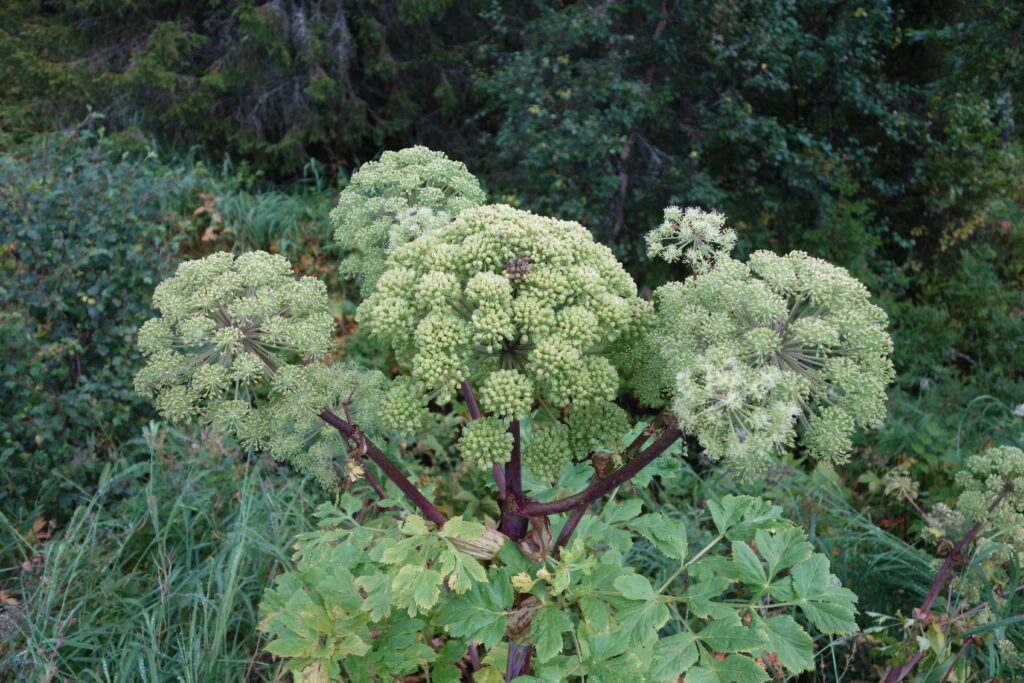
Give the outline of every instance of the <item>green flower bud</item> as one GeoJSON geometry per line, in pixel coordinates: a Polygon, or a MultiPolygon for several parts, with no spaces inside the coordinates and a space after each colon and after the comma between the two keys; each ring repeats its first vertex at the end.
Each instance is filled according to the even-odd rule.
{"type": "Polygon", "coordinates": [[[524,447],[522,457],[523,465],[539,478],[549,481],[558,477],[564,467],[571,459],[569,431],[565,424],[555,423],[533,431],[530,439],[524,447]]]}
{"type": "Polygon", "coordinates": [[[424,147],[414,147],[396,152],[385,152],[378,161],[366,163],[351,177],[329,219],[335,230],[334,239],[353,252],[341,265],[342,274],[359,278],[363,296],[367,297],[374,292],[383,273],[388,255],[409,242],[439,229],[462,211],[482,203],[485,196],[479,184],[462,163],[449,160],[443,153],[432,151],[424,147]]]}
{"type": "Polygon", "coordinates": [[[534,387],[532,381],[526,376],[515,370],[499,370],[489,374],[481,387],[480,396],[481,407],[497,416],[520,420],[529,415],[533,404],[534,396],[534,387]]]}
{"type": "Polygon", "coordinates": [[[508,430],[508,426],[505,421],[486,417],[469,422],[464,428],[458,444],[462,457],[479,469],[488,469],[491,465],[508,462],[511,458],[511,452],[514,441],[513,436],[508,430]]]}

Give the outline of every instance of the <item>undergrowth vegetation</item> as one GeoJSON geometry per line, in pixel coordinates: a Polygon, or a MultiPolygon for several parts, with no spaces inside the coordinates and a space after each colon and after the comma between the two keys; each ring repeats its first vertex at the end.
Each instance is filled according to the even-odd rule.
{"type": "MultiPolygon", "coordinates": [[[[690,667],[686,680],[1014,680],[1024,677],[1023,483],[1014,450],[1024,446],[1024,188],[1020,38],[1024,11],[1003,0],[849,3],[13,2],[0,18],[0,681],[318,680],[338,662],[355,681],[370,670],[420,680],[504,680],[518,656],[547,679],[638,680],[690,667]],[[327,301],[317,327],[289,337],[285,314],[269,330],[245,328],[287,370],[256,374],[255,365],[133,386],[145,356],[139,352],[140,326],[153,315],[153,291],[186,261],[262,251],[287,257],[291,270],[255,259],[284,279],[308,275],[315,306],[327,301]],[[806,251],[862,281],[887,320],[894,380],[881,364],[828,375],[826,391],[787,384],[755,358],[785,361],[801,377],[818,373],[819,356],[716,312],[742,289],[745,300],[771,308],[765,289],[775,267],[764,252],[806,251]],[[628,462],[646,428],[656,442],[669,409],[694,435],[575,519],[571,511],[542,508],[628,462]],[[547,318],[547,304],[586,281],[579,273],[539,276],[528,252],[552,234],[597,242],[583,259],[602,274],[591,298],[547,318]],[[345,630],[369,647],[363,667],[293,639],[301,596],[343,608],[345,630]],[[516,533],[495,476],[521,444],[523,491],[550,526],[531,519],[531,534],[495,560],[478,546],[516,533]],[[789,604],[794,567],[825,594],[840,585],[856,596],[854,621],[828,624],[789,604]],[[481,238],[470,249],[480,263],[455,257],[477,223],[535,230],[509,258],[481,238]],[[446,531],[387,481],[370,450],[396,463],[444,519],[460,521],[446,531]],[[324,395],[357,436],[310,430],[324,395]],[[385,152],[429,144],[465,162],[458,175],[421,146],[401,170],[385,152]],[[794,534],[794,566],[773,565],[764,536],[794,534]],[[663,318],[644,346],[629,331],[653,305],[663,318]],[[864,385],[859,398],[827,416],[808,407],[864,385]],[[727,412],[716,411],[718,389],[757,381],[727,412]],[[714,599],[692,590],[717,574],[730,580],[714,599]],[[301,347],[332,366],[287,367],[301,347]],[[708,279],[725,249],[740,266],[708,279]],[[155,405],[135,391],[181,390],[155,405]],[[169,417],[202,416],[199,425],[173,425],[169,417]],[[479,277],[480,263],[496,265],[499,279],[479,277]],[[228,409],[209,409],[229,384],[228,409]],[[381,538],[358,553],[360,532],[381,538]],[[735,505],[738,517],[727,524],[719,506],[735,505]]],[[[314,618],[302,636],[327,648],[327,630],[314,618]]],[[[793,306],[778,327],[821,315],[793,306]]],[[[849,338],[864,309],[833,323],[849,338]]],[[[161,347],[153,328],[140,336],[145,353],[161,347]]],[[[836,593],[833,607],[844,619],[853,603],[836,593]]]]}

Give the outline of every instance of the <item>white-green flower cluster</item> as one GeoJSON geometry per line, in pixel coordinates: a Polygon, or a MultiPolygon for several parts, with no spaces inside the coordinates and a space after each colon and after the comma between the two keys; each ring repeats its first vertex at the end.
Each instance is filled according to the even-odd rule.
{"type": "Polygon", "coordinates": [[[495,371],[489,374],[481,387],[480,396],[481,408],[498,416],[514,419],[523,419],[529,416],[534,400],[534,389],[533,382],[525,375],[516,370],[506,369],[495,371]]]}
{"type": "Polygon", "coordinates": [[[486,469],[493,465],[507,462],[511,459],[514,437],[509,431],[507,421],[489,417],[482,417],[467,424],[463,429],[458,445],[462,457],[472,464],[481,469],[486,469]]]}
{"type": "Polygon", "coordinates": [[[635,323],[636,286],[609,249],[594,242],[589,232],[579,224],[538,216],[501,205],[466,209],[452,222],[395,249],[375,290],[358,309],[358,322],[373,336],[392,345],[400,365],[430,398],[444,404],[451,399],[464,379],[479,389],[482,408],[497,417],[524,420],[536,405],[544,404],[549,412],[559,416],[613,400],[618,392],[618,372],[603,351],[635,323]]]}
{"type": "Polygon", "coordinates": [[[309,362],[323,356],[331,348],[336,324],[328,311],[326,288],[321,281],[310,277],[295,278],[285,257],[256,251],[235,258],[226,251],[181,264],[173,277],[161,283],[154,292],[153,305],[162,315],[146,322],[139,331],[139,347],[147,362],[135,379],[136,390],[156,398],[158,408],[168,419],[179,421],[198,415],[201,402],[244,391],[268,379],[268,366],[277,366],[296,356],[309,362]]]}
{"type": "Polygon", "coordinates": [[[570,429],[565,424],[558,422],[542,427],[535,427],[530,439],[524,448],[522,455],[523,464],[538,477],[547,480],[552,480],[559,476],[565,464],[569,462],[573,456],[570,440],[570,429]]]}
{"type": "Polygon", "coordinates": [[[383,373],[363,369],[349,362],[331,365],[315,363],[310,365],[290,365],[281,367],[274,376],[270,393],[264,400],[254,404],[252,421],[234,433],[243,443],[267,450],[275,459],[292,465],[305,474],[312,476],[328,489],[336,483],[337,475],[334,466],[337,458],[348,450],[337,430],[320,419],[320,412],[326,409],[352,418],[363,432],[372,434],[381,428],[377,416],[377,407],[382,399],[385,383],[383,373]]]}
{"type": "Polygon", "coordinates": [[[331,214],[331,222],[335,230],[334,239],[353,252],[340,266],[344,275],[359,276],[361,290],[364,296],[371,294],[384,268],[387,256],[396,247],[444,225],[460,212],[484,202],[484,194],[474,176],[469,173],[464,164],[450,160],[442,153],[419,146],[395,152],[385,152],[379,160],[362,165],[339,196],[338,204],[331,214]]]}
{"type": "Polygon", "coordinates": [[[725,216],[716,212],[706,212],[696,207],[689,207],[684,210],[675,206],[665,208],[662,225],[646,235],[647,252],[651,258],[659,257],[672,264],[680,259],[687,263],[695,273],[705,272],[721,260],[728,257],[735,245],[737,238],[735,231],[725,228],[725,216]]]}
{"type": "Polygon", "coordinates": [[[333,430],[324,431],[316,416],[320,410],[349,401],[374,405],[384,377],[346,365],[330,366],[317,362],[332,346],[335,329],[323,283],[311,277],[296,278],[286,258],[262,252],[251,252],[236,258],[224,252],[180,264],[174,276],[158,285],[152,302],[162,315],[146,322],[139,331],[138,345],[147,362],[134,379],[137,391],[153,398],[161,415],[177,423],[197,419],[238,437],[244,444],[268,449],[276,458],[288,461],[326,483],[333,480],[328,465],[338,446],[317,445],[336,438],[333,430]]]}
{"type": "Polygon", "coordinates": [[[582,457],[589,453],[600,451],[616,455],[624,449],[623,437],[630,432],[632,425],[626,411],[613,402],[598,402],[583,406],[572,412],[566,420],[571,456],[582,457]]]}
{"type": "Polygon", "coordinates": [[[1005,586],[1010,584],[1012,568],[1024,561],[1024,450],[1011,446],[997,446],[988,449],[967,459],[963,468],[956,476],[956,483],[961,492],[953,505],[938,503],[929,513],[930,526],[924,530],[925,539],[932,541],[946,540],[952,542],[960,538],[976,523],[982,524],[978,537],[975,556],[980,565],[978,572],[968,572],[960,589],[971,602],[983,601],[989,597],[992,586],[1005,586]],[[1008,487],[1006,494],[994,509],[990,509],[1008,487]]]}
{"type": "Polygon", "coordinates": [[[956,505],[956,512],[965,522],[985,522],[984,536],[998,539],[1024,559],[1024,450],[1011,446],[991,447],[980,454],[967,458],[964,469],[956,474],[956,483],[961,490],[956,505]],[[1006,485],[1010,490],[1005,499],[994,511],[989,512],[989,507],[1006,485]]]}
{"type": "Polygon", "coordinates": [[[752,255],[747,265],[724,257],[716,266],[682,283],[670,283],[656,291],[656,316],[644,346],[648,361],[634,380],[639,396],[650,403],[671,396],[671,409],[685,429],[696,435],[711,457],[726,459],[747,475],[758,472],[770,452],[793,443],[795,427],[800,426],[803,444],[813,456],[831,463],[844,462],[852,447],[853,430],[882,421],[885,415],[885,387],[892,380],[891,343],[884,312],[870,302],[867,290],[844,270],[798,251],[781,257],[762,250],[752,255]]]}

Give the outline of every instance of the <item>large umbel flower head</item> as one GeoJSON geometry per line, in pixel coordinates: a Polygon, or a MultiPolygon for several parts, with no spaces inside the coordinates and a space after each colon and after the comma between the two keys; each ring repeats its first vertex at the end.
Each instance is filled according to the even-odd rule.
{"type": "Polygon", "coordinates": [[[329,366],[319,361],[332,346],[335,328],[323,283],[312,277],[295,278],[285,257],[256,251],[235,258],[227,251],[180,264],[174,276],[158,285],[152,302],[162,315],[147,321],[139,331],[139,347],[147,362],[134,379],[136,390],[153,398],[160,413],[167,419],[179,423],[196,418],[240,439],[244,444],[268,449],[278,459],[287,461],[326,484],[333,483],[332,454],[340,451],[336,431],[317,420],[319,410],[377,403],[384,376],[347,365],[329,366]]]}
{"type": "Polygon", "coordinates": [[[672,264],[681,258],[696,272],[705,272],[730,253],[736,244],[737,236],[734,230],[725,228],[725,216],[716,212],[707,212],[695,207],[682,208],[671,205],[664,210],[663,223],[646,235],[645,240],[649,257],[658,257],[672,264]]]}
{"type": "MultiPolygon", "coordinates": [[[[408,379],[394,385],[382,411],[397,417],[392,426],[407,430],[416,425],[410,415],[427,416],[426,401],[448,402],[464,379],[479,389],[481,406],[500,422],[528,418],[538,405],[544,407],[535,432],[555,434],[562,419],[596,404],[609,404],[618,391],[618,371],[602,352],[631,326],[638,303],[635,284],[608,248],[596,243],[583,226],[498,205],[466,209],[452,222],[395,249],[374,293],[359,307],[358,320],[371,335],[391,345],[408,379]]],[[[505,460],[508,444],[496,422],[487,422],[468,430],[462,443],[467,459],[482,466],[505,460]]],[[[533,470],[548,475],[555,468],[539,466],[533,470]]],[[[533,448],[531,454],[555,450],[533,448]]],[[[564,460],[571,454],[563,450],[558,456],[564,460]]]]}
{"type": "Polygon", "coordinates": [[[1024,450],[1011,446],[996,446],[967,459],[965,466],[956,476],[956,484],[961,490],[956,506],[956,513],[964,523],[982,522],[988,524],[983,535],[1004,542],[1019,558],[1024,559],[1024,450]],[[993,500],[1005,490],[1006,494],[1004,501],[991,510],[993,500]]]}
{"type": "Polygon", "coordinates": [[[881,421],[885,415],[885,387],[894,377],[890,358],[892,343],[886,329],[887,315],[871,302],[864,286],[842,269],[798,251],[782,257],[762,250],[753,254],[747,265],[726,257],[695,278],[665,285],[656,292],[657,314],[650,319],[651,330],[643,346],[647,361],[634,380],[639,395],[651,404],[667,398],[681,426],[695,435],[713,459],[724,459],[749,476],[762,469],[770,452],[793,444],[797,431],[809,453],[825,462],[838,463],[848,458],[853,430],[881,421]]]}
{"type": "Polygon", "coordinates": [[[362,294],[367,297],[375,288],[377,281],[386,267],[386,256],[395,248],[424,233],[447,224],[459,212],[484,202],[484,194],[477,180],[462,163],[450,160],[442,153],[417,146],[395,152],[385,152],[379,160],[366,163],[352,176],[330,217],[331,223],[335,230],[334,239],[353,252],[341,264],[341,274],[359,278],[362,294]]]}

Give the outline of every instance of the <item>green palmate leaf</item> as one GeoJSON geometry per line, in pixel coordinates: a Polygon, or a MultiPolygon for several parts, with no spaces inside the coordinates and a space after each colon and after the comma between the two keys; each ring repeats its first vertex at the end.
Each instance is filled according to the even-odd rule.
{"type": "Polygon", "coordinates": [[[612,683],[643,680],[649,665],[645,661],[642,650],[632,647],[615,631],[605,631],[597,632],[588,626],[584,625],[579,628],[576,640],[579,645],[578,655],[570,655],[555,657],[549,663],[536,668],[536,680],[553,683],[560,683],[567,680],[581,680],[604,681],[612,683]]]}
{"type": "Polygon", "coordinates": [[[749,656],[734,654],[720,661],[713,657],[706,657],[702,660],[701,665],[690,670],[686,676],[686,683],[762,683],[770,678],[760,665],[749,656]]]}
{"type": "Polygon", "coordinates": [[[391,585],[391,577],[383,573],[369,575],[360,577],[354,581],[366,595],[362,604],[362,609],[370,613],[372,621],[379,621],[389,615],[392,602],[391,585]]]}
{"type": "Polygon", "coordinates": [[[623,633],[631,643],[642,645],[650,643],[657,635],[658,630],[668,622],[671,616],[669,609],[663,602],[653,600],[645,601],[629,601],[626,606],[617,610],[616,616],[623,633]]]}
{"type": "Polygon", "coordinates": [[[610,609],[607,603],[603,599],[588,595],[584,595],[579,598],[578,604],[584,620],[594,632],[604,631],[609,629],[612,621],[610,609]]]}
{"type": "Polygon", "coordinates": [[[657,596],[649,580],[645,577],[635,574],[629,574],[618,577],[614,582],[614,586],[627,600],[648,601],[656,600],[657,596]]]}
{"type": "Polygon", "coordinates": [[[423,559],[418,549],[424,540],[420,537],[414,536],[397,541],[381,542],[380,561],[386,564],[398,565],[423,564],[423,559]]]}
{"type": "Polygon", "coordinates": [[[726,556],[713,555],[706,556],[689,568],[688,573],[692,578],[701,581],[709,579],[725,579],[731,582],[734,582],[739,580],[735,565],[731,558],[726,556]]]}
{"type": "Polygon", "coordinates": [[[629,524],[630,528],[639,533],[654,545],[658,551],[670,558],[682,561],[686,559],[688,548],[687,531],[686,526],[681,520],[677,520],[660,513],[642,515],[635,519],[629,524]]]}
{"type": "Polygon", "coordinates": [[[774,528],[786,523],[781,519],[782,509],[760,499],[749,496],[738,496],[726,495],[719,501],[708,501],[708,507],[717,531],[731,540],[750,540],[758,529],[774,528]]]}
{"type": "Polygon", "coordinates": [[[438,653],[422,640],[425,625],[422,619],[402,619],[388,624],[386,629],[379,633],[369,657],[373,662],[375,671],[398,675],[414,673],[422,667],[438,659],[438,653]]]}
{"type": "MultiPolygon", "coordinates": [[[[350,518],[363,509],[364,503],[362,499],[346,491],[341,496],[339,502],[341,508],[350,518]]],[[[329,504],[324,504],[329,508],[329,504]]]]}
{"type": "Polygon", "coordinates": [[[461,679],[462,672],[455,664],[462,659],[466,652],[467,646],[462,640],[452,639],[447,641],[437,654],[437,659],[430,668],[430,683],[458,683],[461,679]]]}
{"type": "Polygon", "coordinates": [[[297,636],[282,636],[271,641],[266,645],[264,649],[272,654],[283,657],[309,657],[314,656],[314,651],[318,647],[319,643],[318,639],[314,640],[297,636]]]}
{"type": "Polygon", "coordinates": [[[450,634],[470,642],[482,643],[489,651],[503,639],[508,622],[507,611],[512,607],[513,595],[510,579],[510,569],[491,569],[488,575],[488,581],[474,584],[470,591],[447,601],[440,613],[440,618],[447,626],[450,634]]]}
{"type": "Polygon", "coordinates": [[[733,612],[732,616],[712,621],[695,636],[712,651],[724,653],[750,652],[765,645],[766,639],[764,634],[752,628],[743,626],[737,613],[733,612]]]}
{"type": "Polygon", "coordinates": [[[777,599],[797,605],[805,615],[820,631],[831,634],[848,633],[857,630],[855,618],[857,596],[847,589],[833,584],[827,557],[821,554],[816,554],[793,567],[790,576],[773,583],[770,588],[771,595],[777,599]]]}
{"type": "Polygon", "coordinates": [[[691,586],[683,597],[691,612],[696,616],[703,618],[713,617],[718,618],[727,617],[735,611],[732,607],[715,602],[713,598],[718,598],[732,584],[728,578],[720,577],[706,578],[691,586]]]}
{"type": "Polygon", "coordinates": [[[571,630],[573,626],[568,614],[557,605],[550,604],[541,608],[535,615],[531,624],[531,635],[537,657],[540,662],[545,662],[561,652],[563,647],[563,633],[571,630]]]}
{"type": "Polygon", "coordinates": [[[813,549],[810,543],[806,539],[802,529],[795,527],[789,527],[778,531],[774,534],[764,530],[759,530],[754,534],[759,554],[767,560],[769,580],[773,580],[778,572],[802,562],[811,556],[813,549]]]}
{"type": "Polygon", "coordinates": [[[656,681],[675,681],[696,663],[699,654],[696,642],[696,636],[692,633],[687,632],[677,634],[660,639],[655,646],[650,673],[651,677],[656,681]]]}
{"type": "Polygon", "coordinates": [[[623,501],[612,501],[607,504],[602,511],[601,516],[604,521],[608,524],[613,524],[619,522],[627,521],[636,517],[642,512],[642,501],[638,498],[630,498],[623,501]]]}
{"type": "MultiPolygon", "coordinates": [[[[400,527],[403,536],[416,537],[420,537],[427,536],[430,530],[427,526],[427,521],[419,515],[411,515],[402,522],[400,527]]],[[[456,520],[449,520],[450,523],[456,520]]]]}
{"type": "Polygon", "coordinates": [[[449,547],[441,552],[438,558],[438,565],[441,575],[445,578],[449,588],[458,594],[464,593],[472,586],[473,582],[487,581],[486,570],[475,558],[452,547],[449,547]]]}
{"type": "Polygon", "coordinates": [[[786,669],[792,673],[812,670],[814,666],[814,660],[813,641],[803,628],[791,617],[787,615],[781,615],[763,621],[768,638],[768,644],[765,649],[773,651],[786,669]]]}
{"type": "Polygon", "coordinates": [[[741,541],[737,541],[732,544],[733,559],[739,579],[747,585],[761,590],[768,585],[768,578],[762,565],[757,556],[747,543],[741,541]]]}
{"type": "Polygon", "coordinates": [[[414,616],[418,611],[427,612],[436,604],[440,594],[440,586],[443,578],[438,571],[421,566],[406,565],[392,579],[392,591],[396,606],[407,610],[410,616],[414,616]]]}

